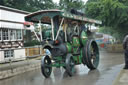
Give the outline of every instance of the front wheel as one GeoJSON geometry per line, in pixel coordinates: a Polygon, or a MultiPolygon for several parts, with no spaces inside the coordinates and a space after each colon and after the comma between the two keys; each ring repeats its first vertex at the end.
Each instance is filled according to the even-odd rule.
{"type": "Polygon", "coordinates": [[[41,60],[41,71],[43,75],[47,78],[50,77],[52,71],[52,67],[50,65],[52,64],[51,61],[50,57],[47,55],[45,56],[43,56],[41,60]]]}
{"type": "Polygon", "coordinates": [[[75,63],[73,57],[71,54],[67,54],[66,59],[66,70],[69,76],[73,76],[75,72],[75,67],[74,69],[75,63]]]}
{"type": "Polygon", "coordinates": [[[98,67],[99,61],[99,51],[97,43],[96,44],[95,40],[91,39],[92,40],[88,40],[84,46],[82,50],[83,60],[82,60],[84,64],[86,64],[88,68],[92,70],[92,69],[96,69],[98,67]]]}

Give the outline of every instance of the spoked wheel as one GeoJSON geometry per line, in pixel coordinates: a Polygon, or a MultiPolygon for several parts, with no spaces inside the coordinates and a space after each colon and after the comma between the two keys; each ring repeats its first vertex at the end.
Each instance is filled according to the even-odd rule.
{"type": "Polygon", "coordinates": [[[75,63],[73,57],[71,54],[67,54],[66,59],[66,70],[69,76],[73,76],[75,72],[75,67],[74,69],[75,63]]]}
{"type": "Polygon", "coordinates": [[[82,60],[84,64],[86,64],[89,69],[96,69],[98,67],[99,61],[99,51],[97,43],[96,44],[95,40],[91,40],[93,39],[87,41],[85,46],[83,47],[82,52],[83,56],[83,60],[82,60]]]}
{"type": "Polygon", "coordinates": [[[50,57],[47,55],[45,56],[43,56],[41,60],[41,69],[42,73],[46,78],[50,77],[52,71],[52,67],[50,65],[52,64],[51,61],[50,57]]]}

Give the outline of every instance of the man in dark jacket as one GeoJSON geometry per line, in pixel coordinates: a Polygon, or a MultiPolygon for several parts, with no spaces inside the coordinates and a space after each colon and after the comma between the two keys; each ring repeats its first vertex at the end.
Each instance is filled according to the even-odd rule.
{"type": "Polygon", "coordinates": [[[126,35],[123,41],[123,47],[125,51],[124,55],[125,53],[125,65],[124,69],[128,69],[128,35],[126,35]]]}

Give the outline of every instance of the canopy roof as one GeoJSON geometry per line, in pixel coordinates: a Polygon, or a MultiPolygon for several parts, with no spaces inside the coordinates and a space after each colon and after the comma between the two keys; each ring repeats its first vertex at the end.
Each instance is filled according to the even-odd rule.
{"type": "Polygon", "coordinates": [[[56,9],[51,9],[53,10],[43,10],[35,12],[30,14],[25,17],[25,20],[31,22],[37,22],[41,21],[43,23],[51,23],[51,18],[56,17],[54,16],[59,16],[60,19],[65,18],[68,20],[81,21],[87,23],[102,24],[102,22],[100,21],[88,18],[87,17],[74,14],[73,14],[66,12],[56,9]]]}

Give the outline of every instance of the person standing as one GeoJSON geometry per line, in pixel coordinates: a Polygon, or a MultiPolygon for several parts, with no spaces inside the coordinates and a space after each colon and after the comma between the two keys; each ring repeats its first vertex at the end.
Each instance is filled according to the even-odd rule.
{"type": "Polygon", "coordinates": [[[126,35],[123,41],[124,54],[125,58],[125,64],[124,69],[128,69],[128,35],[126,35]]]}

